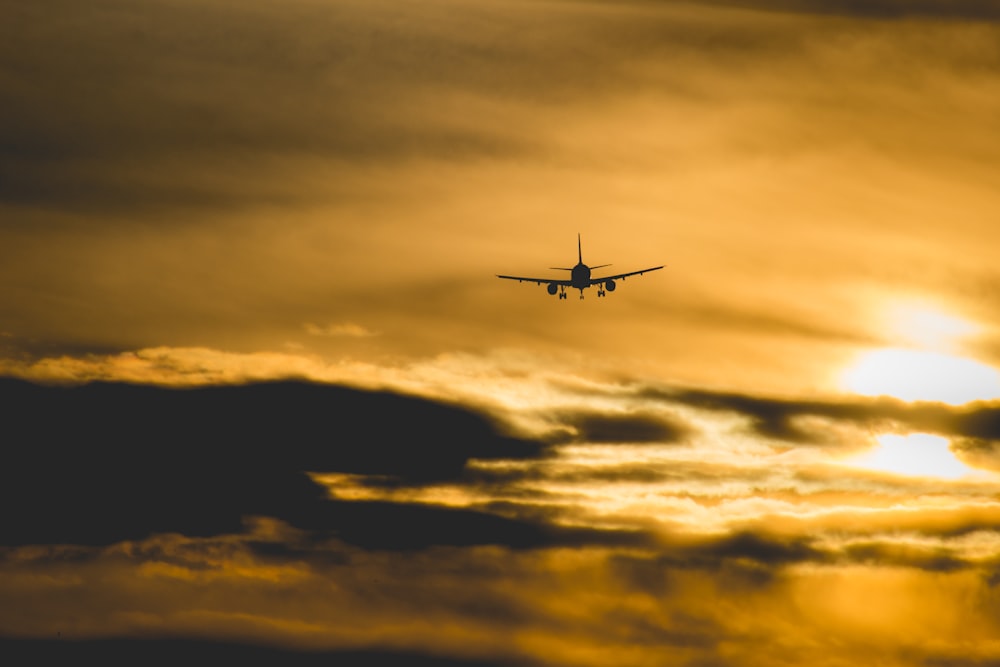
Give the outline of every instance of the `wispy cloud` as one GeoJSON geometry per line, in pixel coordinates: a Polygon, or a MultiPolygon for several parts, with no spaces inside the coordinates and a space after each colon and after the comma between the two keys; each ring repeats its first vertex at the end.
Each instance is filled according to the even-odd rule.
{"type": "Polygon", "coordinates": [[[307,323],[304,328],[308,334],[316,336],[347,337],[362,338],[379,335],[378,333],[369,330],[361,325],[350,322],[345,323],[338,323],[323,325],[318,325],[311,323],[307,323]]]}

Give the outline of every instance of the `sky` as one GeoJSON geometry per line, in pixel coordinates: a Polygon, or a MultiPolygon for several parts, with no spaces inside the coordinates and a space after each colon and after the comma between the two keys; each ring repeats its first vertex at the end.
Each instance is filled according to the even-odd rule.
{"type": "Polygon", "coordinates": [[[989,0],[419,0],[49,0],[43,4],[0,0],[7,30],[0,50],[0,432],[5,464],[0,473],[0,637],[6,648],[134,661],[155,651],[307,663],[573,666],[1000,665],[1000,272],[994,258],[1000,239],[1000,3],[989,0]],[[600,276],[663,267],[619,282],[616,291],[557,300],[541,285],[497,279],[498,274],[562,279],[579,256],[600,276]]]}

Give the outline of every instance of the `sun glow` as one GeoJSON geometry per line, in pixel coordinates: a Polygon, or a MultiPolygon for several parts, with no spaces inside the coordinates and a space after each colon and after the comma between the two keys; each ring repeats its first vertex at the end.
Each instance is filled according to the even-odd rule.
{"type": "Polygon", "coordinates": [[[974,475],[979,476],[985,473],[969,467],[957,459],[950,449],[948,440],[944,437],[923,433],[915,433],[906,435],[888,434],[877,436],[878,447],[860,455],[843,460],[842,463],[848,466],[906,476],[948,479],[957,479],[974,475]]]}
{"type": "Polygon", "coordinates": [[[946,351],[953,351],[960,340],[978,333],[980,328],[971,322],[927,306],[915,304],[901,304],[889,309],[887,315],[889,329],[894,332],[896,338],[908,345],[927,350],[946,351]]]}

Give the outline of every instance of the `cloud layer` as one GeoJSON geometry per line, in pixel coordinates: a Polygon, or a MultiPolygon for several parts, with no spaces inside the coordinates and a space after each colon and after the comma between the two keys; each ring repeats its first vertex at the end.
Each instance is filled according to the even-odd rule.
{"type": "MultiPolygon", "coordinates": [[[[462,402],[301,382],[174,388],[105,383],[59,387],[4,381],[4,405],[10,408],[4,504],[24,508],[5,520],[0,589],[30,611],[0,618],[7,635],[45,637],[55,627],[65,638],[178,636],[282,646],[293,662],[356,651],[360,660],[387,655],[476,664],[605,664],[613,652],[626,650],[631,664],[656,664],[668,653],[680,665],[724,658],[734,664],[759,664],[759,642],[777,646],[762,664],[827,657],[830,665],[879,651],[891,662],[992,659],[987,639],[996,629],[989,619],[998,564],[1000,516],[992,479],[932,479],[853,468],[838,462],[847,453],[876,444],[864,433],[934,431],[966,445],[953,451],[973,464],[991,467],[993,405],[958,407],[871,399],[799,401],[640,385],[560,380],[546,384],[557,409],[467,398],[462,402]],[[900,643],[898,634],[913,623],[929,623],[935,609],[952,619],[920,639],[900,643]],[[536,438],[511,435],[544,423],[536,438]]],[[[196,656],[240,649],[194,643],[171,646],[196,656]]],[[[94,645],[80,650],[128,652],[131,645],[94,645]]]]}

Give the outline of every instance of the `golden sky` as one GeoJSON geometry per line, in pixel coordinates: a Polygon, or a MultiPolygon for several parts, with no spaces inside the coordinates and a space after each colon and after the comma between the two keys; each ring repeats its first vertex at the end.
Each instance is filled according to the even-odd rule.
{"type": "Polygon", "coordinates": [[[1000,327],[996,249],[1000,244],[1000,3],[989,0],[689,0],[100,0],[0,1],[7,33],[0,46],[0,391],[4,396],[4,507],[0,571],[0,635],[10,640],[195,639],[411,661],[426,656],[473,665],[985,665],[1000,661],[1000,327]],[[542,286],[496,279],[496,273],[561,278],[551,267],[575,264],[577,233],[595,275],[666,266],[626,280],[608,298],[554,299],[542,286]]]}

